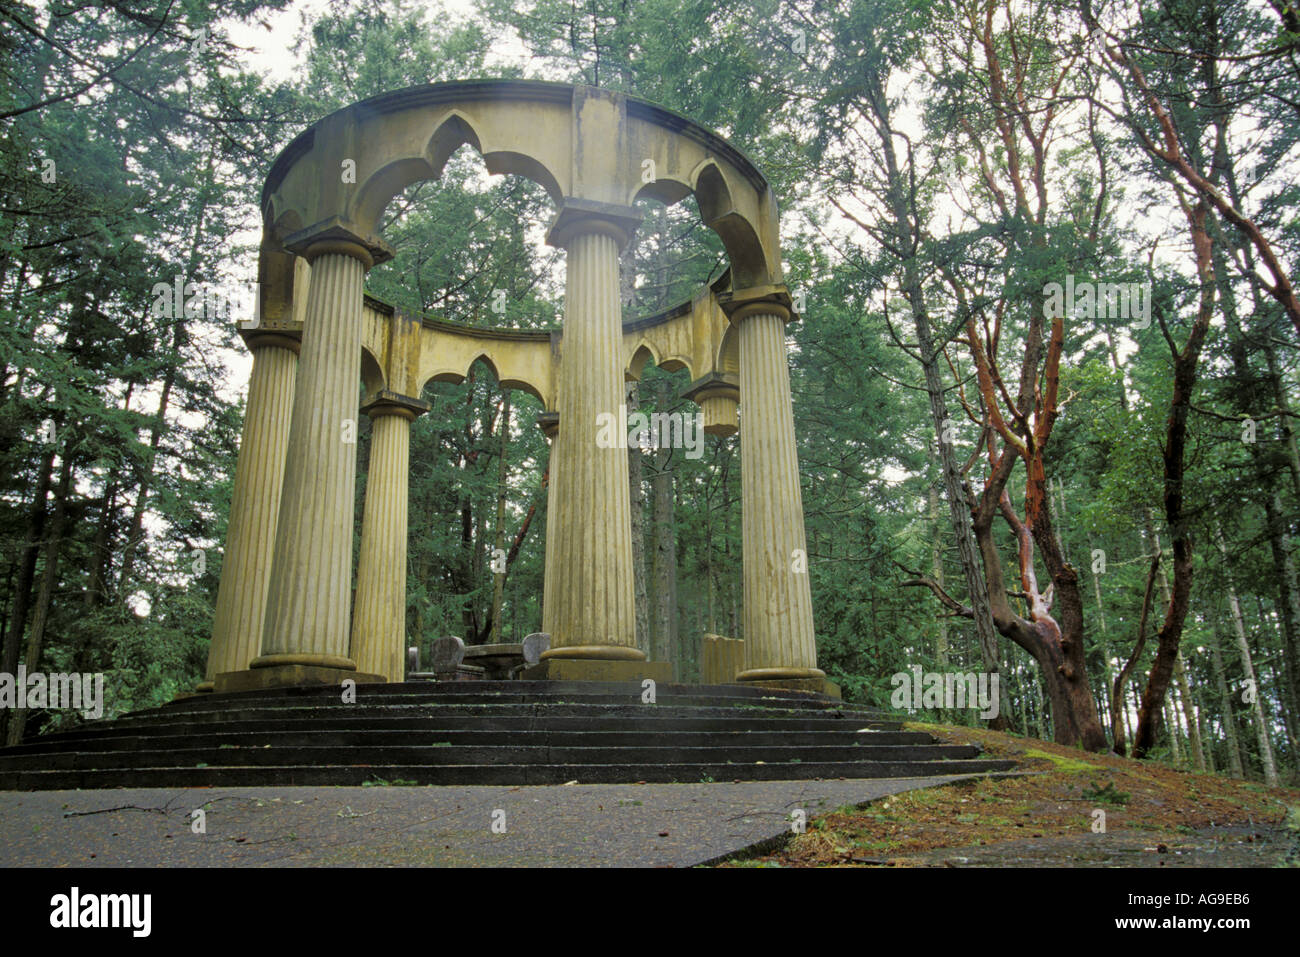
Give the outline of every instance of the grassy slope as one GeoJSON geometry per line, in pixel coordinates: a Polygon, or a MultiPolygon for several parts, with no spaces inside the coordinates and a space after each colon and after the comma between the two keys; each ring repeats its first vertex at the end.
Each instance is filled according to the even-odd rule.
{"type": "Polygon", "coordinates": [[[1021,777],[991,779],[900,794],[861,808],[844,808],[811,822],[806,833],[793,836],[784,848],[736,864],[753,865],[815,866],[831,864],[902,865],[921,863],[911,856],[941,848],[963,848],[1005,844],[1009,859],[1014,857],[1014,842],[1091,834],[1097,808],[1105,811],[1106,833],[1141,832],[1144,841],[1173,843],[1204,828],[1239,825],[1284,827],[1300,825],[1300,790],[1272,788],[1219,775],[1179,771],[1160,764],[1092,754],[1046,742],[986,730],[910,722],[906,729],[928,731],[945,742],[980,745],[989,756],[1015,758],[1023,770],[1039,773],[1021,777]]]}

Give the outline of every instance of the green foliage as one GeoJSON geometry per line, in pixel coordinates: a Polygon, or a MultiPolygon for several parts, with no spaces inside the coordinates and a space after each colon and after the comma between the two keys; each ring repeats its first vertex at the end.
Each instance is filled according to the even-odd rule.
{"type": "MultiPolygon", "coordinates": [[[[302,68],[284,85],[248,70],[228,32],[279,12],[285,0],[133,10],[114,4],[4,4],[0,99],[0,291],[0,626],[11,662],[25,651],[44,579],[50,596],[39,655],[43,670],[104,671],[108,714],[161,704],[202,679],[237,453],[244,360],[227,317],[154,315],[155,283],[250,279],[257,196],[270,158],[305,126],[356,101],[410,85],[493,75],[582,82],[648,99],[720,132],[764,170],[780,203],[787,283],[805,302],[789,332],[791,384],[820,664],[852,701],[888,708],[893,672],[981,669],[970,621],[944,616],[927,589],[900,587],[917,572],[936,577],[958,604],[969,600],[946,505],[904,279],[913,270],[944,351],[936,358],[958,456],[973,494],[988,476],[965,319],[1010,357],[1023,348],[1044,284],[1066,276],[1152,284],[1150,323],[1072,315],[1064,331],[1059,414],[1044,459],[1062,554],[1079,576],[1088,677],[1103,712],[1116,671],[1131,652],[1156,535],[1166,549],[1164,462],[1174,350],[1185,343],[1202,291],[1186,248],[1193,192],[1141,144],[1161,134],[1141,97],[1108,101],[1100,61],[1087,55],[1075,4],[1040,2],[995,19],[986,49],[968,0],[644,0],[640,3],[483,0],[464,18],[401,0],[338,3],[309,13],[294,49],[302,68]],[[987,51],[1025,53],[1023,124],[1058,110],[1038,199],[1007,200],[1008,170],[1034,158],[1012,149],[988,93],[987,51]],[[881,172],[883,135],[904,163],[901,195],[881,172]],[[924,227],[913,248],[892,227],[902,207],[924,227]],[[964,306],[954,301],[954,281],[974,295],[964,306]],[[114,66],[111,80],[81,65],[114,66]]],[[[1222,769],[1233,729],[1248,775],[1263,769],[1236,628],[1247,636],[1270,739],[1284,769],[1295,769],[1297,630],[1286,603],[1300,521],[1300,460],[1295,453],[1296,331],[1266,286],[1256,250],[1214,213],[1216,309],[1191,406],[1183,494],[1194,545],[1192,608],[1181,643],[1205,746],[1222,769]]],[[[472,643],[541,629],[548,445],[535,423],[540,401],[502,386],[482,360],[461,380],[427,384],[431,411],[412,426],[407,631],[413,644],[454,632],[472,643]],[[494,607],[492,553],[511,553],[500,608],[494,607]]],[[[1177,0],[1114,27],[1178,126],[1192,161],[1259,224],[1284,270],[1300,263],[1295,176],[1300,97],[1293,29],[1261,4],[1177,0]]],[[[437,181],[415,184],[389,202],[382,230],[396,257],[368,273],[367,293],[409,311],[482,326],[557,329],[563,313],[562,255],[538,241],[554,209],[540,186],[519,176],[491,177],[469,145],[454,153],[437,181]]],[[[701,460],[673,451],[642,455],[642,547],[650,601],[672,581],[679,677],[695,678],[702,632],[742,637],[740,438],[709,438],[701,460]],[[669,573],[652,581],[655,532],[668,525],[669,573]],[[649,491],[670,482],[671,519],[649,491]]],[[[669,208],[642,196],[643,225],[622,261],[626,319],[655,314],[721,278],[729,263],[691,197],[669,208]]],[[[1038,664],[1004,637],[998,654],[1017,732],[1043,735],[1052,727],[1038,664]]],[[[648,363],[636,390],[642,411],[695,412],[681,395],[691,373],[648,363]]],[[[1017,614],[1027,615],[1010,535],[996,536],[1017,614]]],[[[363,422],[358,447],[358,534],[370,441],[363,422]]],[[[34,713],[31,730],[57,729],[79,718],[34,713]]],[[[1152,667],[1154,639],[1133,666],[1139,685],[1152,667]]],[[[1155,752],[1187,754],[1186,727],[1155,752]]],[[[1148,627],[1149,640],[1164,621],[1163,582],[1148,627]]],[[[1023,503],[1026,477],[1017,466],[1007,492],[1023,503]]],[[[1122,803],[1119,793],[1093,787],[1095,801],[1122,803]]]]}

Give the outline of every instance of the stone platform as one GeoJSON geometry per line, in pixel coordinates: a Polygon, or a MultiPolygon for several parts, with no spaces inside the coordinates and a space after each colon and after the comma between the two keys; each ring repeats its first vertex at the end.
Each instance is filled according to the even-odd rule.
{"type": "Polygon", "coordinates": [[[507,785],[788,780],[915,777],[1011,770],[1013,762],[983,758],[976,747],[938,744],[928,733],[902,731],[901,717],[845,705],[827,695],[734,685],[657,685],[655,703],[645,703],[641,683],[495,681],[427,682],[356,685],[354,703],[345,702],[339,688],[321,685],[193,696],[153,709],[30,740],[17,747],[0,749],[0,790],[42,790],[76,788],[362,785],[369,784],[507,785]]]}

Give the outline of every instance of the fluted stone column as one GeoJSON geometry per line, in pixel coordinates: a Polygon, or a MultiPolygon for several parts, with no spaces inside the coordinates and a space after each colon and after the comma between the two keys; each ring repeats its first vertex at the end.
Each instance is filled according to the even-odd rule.
{"type": "Polygon", "coordinates": [[[362,408],[373,422],[351,638],[351,654],[360,672],[380,675],[393,682],[404,680],[406,604],[410,423],[430,406],[419,400],[384,390],[362,408]]]}
{"type": "Polygon", "coordinates": [[[558,528],[562,522],[558,513],[559,507],[556,498],[556,476],[559,472],[558,445],[559,413],[541,413],[537,420],[539,428],[550,441],[550,448],[547,469],[547,504],[546,523],[547,533],[544,556],[543,601],[542,613],[543,633],[552,634],[553,618],[556,608],[551,598],[554,581],[554,557],[558,547],[558,528]]]}
{"type": "Polygon", "coordinates": [[[290,428],[299,345],[294,337],[263,330],[250,330],[243,333],[253,359],[212,634],[204,682],[198,686],[198,691],[212,691],[215,675],[247,669],[260,652],[267,592],[290,428]]]}
{"type": "Polygon", "coordinates": [[[544,588],[544,621],[552,643],[542,660],[571,659],[639,662],[646,656],[636,647],[634,591],[627,451],[615,442],[605,449],[597,443],[599,416],[607,413],[620,423],[619,408],[625,401],[618,257],[637,220],[633,209],[570,201],[558,218],[548,241],[567,250],[566,302],[557,394],[558,416],[563,426],[554,440],[548,522],[549,579],[544,588]]]}
{"type": "Polygon", "coordinates": [[[261,656],[252,662],[252,669],[281,668],[289,681],[324,679],[326,669],[353,671],[356,666],[349,654],[351,580],[363,277],[374,261],[369,249],[353,238],[333,236],[303,242],[303,252],[312,266],[282,498],[278,521],[261,656]]]}
{"type": "Polygon", "coordinates": [[[731,310],[731,320],[738,325],[740,376],[743,535],[744,669],[737,677],[742,681],[823,681],[825,676],[816,666],[816,654],[799,477],[785,341],[785,324],[791,313],[781,303],[767,300],[741,304],[731,310]]]}

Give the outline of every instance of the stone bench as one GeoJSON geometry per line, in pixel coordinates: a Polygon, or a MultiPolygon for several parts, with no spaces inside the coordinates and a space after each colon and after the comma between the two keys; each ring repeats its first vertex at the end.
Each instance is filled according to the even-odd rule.
{"type": "Polygon", "coordinates": [[[434,641],[431,647],[429,672],[424,675],[439,681],[453,681],[482,680],[485,676],[485,669],[477,664],[465,662],[467,648],[462,639],[457,636],[445,636],[434,641]]]}
{"type": "Polygon", "coordinates": [[[515,679],[524,668],[538,663],[541,652],[549,648],[550,637],[542,633],[529,634],[521,643],[498,643],[466,647],[464,656],[465,662],[484,668],[487,678],[491,680],[504,680],[515,679]]]}
{"type": "Polygon", "coordinates": [[[532,633],[519,643],[499,643],[467,647],[460,637],[448,636],[434,640],[431,650],[431,663],[428,671],[420,671],[418,648],[408,649],[408,676],[413,680],[504,680],[517,679],[524,668],[537,664],[541,654],[550,646],[550,636],[543,633],[532,633]]]}

